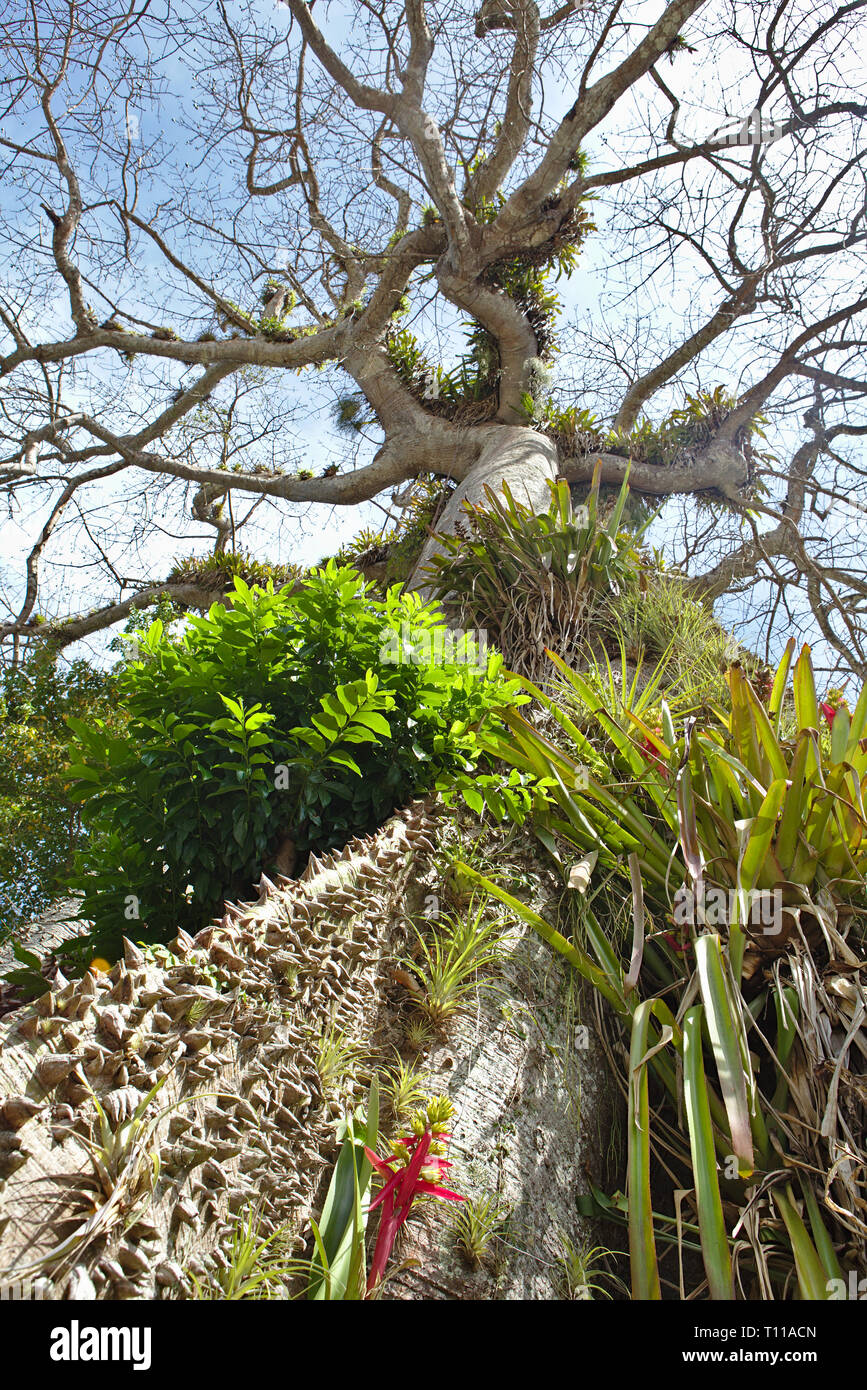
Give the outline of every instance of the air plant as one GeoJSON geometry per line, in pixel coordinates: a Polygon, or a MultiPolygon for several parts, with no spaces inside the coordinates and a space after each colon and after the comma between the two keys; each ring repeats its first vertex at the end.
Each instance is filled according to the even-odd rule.
{"type": "Polygon", "coordinates": [[[474,909],[472,903],[464,920],[456,914],[444,913],[428,935],[415,929],[417,958],[406,958],[401,964],[417,976],[424,990],[416,1002],[434,1028],[443,1028],[461,1008],[468,997],[481,989],[494,988],[492,981],[479,973],[500,963],[503,956],[503,924],[501,918],[485,919],[485,904],[483,899],[474,909]]]}
{"type": "Polygon", "coordinates": [[[225,1267],[217,1268],[202,1282],[194,1274],[190,1275],[196,1299],[227,1301],[281,1299],[288,1297],[288,1284],[300,1275],[310,1273],[311,1261],[285,1256],[279,1248],[289,1232],[288,1226],[280,1226],[267,1237],[261,1233],[262,1216],[259,1209],[251,1208],[235,1222],[229,1243],[225,1267]]]}
{"type": "Polygon", "coordinates": [[[433,1034],[429,1020],[423,1013],[414,1012],[405,1020],[404,1031],[404,1038],[406,1046],[414,1052],[425,1052],[430,1046],[433,1039],[433,1034]]]}
{"type": "Polygon", "coordinates": [[[467,1200],[457,1212],[452,1225],[452,1235],[459,1250],[473,1267],[480,1268],[490,1261],[497,1235],[503,1228],[510,1214],[510,1208],[497,1193],[467,1200]]]}
{"type": "MultiPolygon", "coordinates": [[[[181,1099],[148,1115],[149,1108],[169,1077],[169,1071],[143,1097],[132,1088],[120,1088],[109,1111],[89,1087],[97,1119],[90,1136],[78,1136],[91,1155],[96,1175],[104,1196],[88,1218],[65,1239],[33,1261],[15,1268],[16,1277],[51,1268],[55,1279],[81,1257],[90,1244],[109,1235],[120,1223],[131,1224],[131,1212],[142,1197],[149,1197],[160,1172],[159,1151],[151,1146],[160,1119],[186,1102],[181,1099]]],[[[0,1279],[14,1271],[0,1268],[0,1279]]]]}
{"type": "Polygon", "coordinates": [[[612,1293],[599,1281],[607,1278],[615,1288],[628,1293],[620,1280],[602,1267],[605,1260],[618,1252],[613,1252],[602,1246],[590,1246],[588,1241],[581,1242],[573,1241],[565,1231],[558,1229],[557,1235],[561,1250],[558,1260],[564,1291],[569,1300],[592,1300],[595,1293],[604,1299],[611,1299],[612,1293]]]}
{"type": "MultiPolygon", "coordinates": [[[[795,646],[791,640],[776,673],[768,711],[764,709],[742,669],[736,665],[727,673],[731,712],[716,711],[717,724],[690,722],[680,736],[663,701],[659,726],[653,728],[629,705],[619,719],[601,707],[587,679],[551,653],[550,658],[606,737],[623,774],[637,785],[634,795],[607,783],[589,738],[557,701],[524,682],[565,731],[572,748],[567,752],[511,711],[506,718],[513,737],[487,740],[490,753],[547,779],[550,814],[540,822],[584,852],[597,849],[608,868],[621,867],[631,850],[639,854],[646,893],[661,914],[671,910],[670,892],[691,877],[715,882],[734,893],[741,918],[751,893],[781,889],[792,907],[815,909],[815,894],[828,887],[837,902],[859,892],[867,869],[867,820],[862,803],[861,780],[867,773],[867,687],[851,717],[844,706],[835,710],[829,754],[825,755],[819,735],[820,712],[808,647],[804,648],[792,672],[796,730],[792,740],[782,738],[783,705],[795,646]]],[[[765,950],[783,944],[764,936],[765,950]]]]}
{"type": "Polygon", "coordinates": [[[394,1118],[403,1121],[409,1118],[424,1099],[426,1075],[419,1067],[418,1060],[407,1064],[398,1052],[393,1064],[385,1074],[382,1087],[383,1095],[394,1118]]]}
{"type": "Polygon", "coordinates": [[[332,1024],[319,1038],[316,1053],[316,1065],[322,1088],[325,1093],[338,1092],[347,1083],[353,1080],[364,1060],[365,1050],[363,1046],[349,1038],[346,1033],[332,1024]]]}

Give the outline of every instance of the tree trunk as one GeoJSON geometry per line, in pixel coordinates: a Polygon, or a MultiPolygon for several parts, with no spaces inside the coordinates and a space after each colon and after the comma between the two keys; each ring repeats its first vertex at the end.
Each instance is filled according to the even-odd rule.
{"type": "Polygon", "coordinates": [[[359,1077],[323,1065],[320,1039],[337,1038],[368,1051],[388,1017],[393,964],[402,946],[393,941],[410,877],[424,871],[440,821],[418,802],[366,841],[354,841],[342,854],[313,858],[301,879],[273,884],[263,878],[258,903],[229,907],[221,922],[172,944],[176,960],[159,966],[131,943],[109,976],[89,974],[0,1021],[0,1295],[8,1287],[47,1298],[150,1298],[194,1291],[192,1276],[206,1282],[230,1247],[233,1218],[258,1210],[264,1233],[283,1226],[303,1249],[311,1204],[321,1199],[335,1153],[335,1118],[363,1097],[359,1077]],[[104,1143],[90,1090],[95,1089],[115,1139],[113,1154],[93,1152],[104,1143]],[[157,1084],[142,1127],[122,1126],[157,1084]]]}
{"type": "MultiPolygon", "coordinates": [[[[416,804],[368,840],[312,863],[302,880],[264,886],[258,904],[230,908],[221,923],[176,944],[177,963],[158,968],[132,946],[108,977],[87,976],[0,1022],[0,1290],[19,1284],[45,1298],[150,1298],[194,1294],[193,1276],[207,1284],[230,1251],[232,1220],[258,1207],[263,1233],[285,1224],[301,1244],[310,1213],[321,1207],[335,1152],[335,1118],[364,1095],[361,1080],[324,1078],[316,1034],[334,1027],[380,1065],[405,1046],[405,1021],[417,998],[400,983],[396,963],[412,945],[404,922],[445,894],[434,845],[455,840],[454,816],[416,804]],[[85,1139],[99,1135],[89,1087],[95,1088],[115,1133],[156,1082],[163,1082],[137,1139],[103,1163],[100,1182],[85,1139]]],[[[571,979],[541,943],[515,923],[509,959],[497,983],[422,1060],[429,1092],[446,1091],[456,1104],[453,1180],[469,1196],[497,1191],[512,1213],[495,1266],[474,1270],[460,1261],[449,1225],[451,1204],[427,1202],[409,1224],[401,1253],[420,1259],[420,1273],[387,1281],[385,1298],[491,1299],[560,1297],[559,1238],[579,1244],[585,1231],[575,1211],[575,1195],[586,1188],[585,1163],[597,1177],[608,1144],[611,1090],[592,1027],[586,1033],[571,979]]],[[[549,911],[559,887],[528,842],[519,850],[524,876],[521,895],[549,911]]],[[[468,815],[458,832],[464,849],[479,827],[468,815]]],[[[485,853],[498,854],[488,833],[485,853]]]]}
{"type": "MultiPolygon", "coordinates": [[[[502,992],[484,992],[474,1013],[459,1020],[454,1035],[434,1049],[427,1061],[438,1088],[448,1093],[457,1106],[452,1145],[455,1172],[468,1175],[462,1191],[475,1200],[495,1194],[507,1215],[505,1231],[492,1241],[487,1257],[475,1265],[462,1253],[447,1214],[429,1208],[427,1223],[410,1231],[405,1254],[417,1262],[413,1271],[397,1276],[386,1295],[412,1299],[554,1299],[570,1296],[563,1262],[564,1250],[604,1244],[607,1236],[576,1216],[576,1196],[588,1190],[588,1174],[604,1187],[617,1101],[600,1042],[590,1019],[590,994],[528,929],[520,933],[510,955],[502,992]]],[[[466,502],[487,507],[486,486],[498,492],[506,482],[515,498],[538,513],[549,509],[550,487],[559,472],[556,445],[529,427],[498,426],[437,523],[437,529],[454,535],[466,502]]],[[[551,921],[556,921],[562,886],[528,832],[520,845],[525,885],[520,895],[551,921]]],[[[429,598],[423,569],[442,548],[431,538],[421,553],[409,586],[429,598]]],[[[496,859],[490,873],[500,876],[496,859]]]]}
{"type": "MultiPolygon", "coordinates": [[[[566,1273],[565,1252],[609,1245],[622,1249],[622,1236],[577,1214],[577,1197],[590,1192],[590,1179],[605,1191],[618,1185],[618,1174],[608,1167],[621,1104],[596,1026],[592,993],[531,929],[512,920],[505,965],[423,1060],[434,1091],[448,1094],[456,1108],[449,1154],[454,1165],[446,1182],[475,1204],[494,1198],[504,1219],[480,1257],[472,1259],[456,1231],[457,1206],[444,1202],[424,1203],[397,1253],[409,1264],[386,1284],[385,1297],[412,1300],[553,1300],[593,1297],[587,1286],[573,1287],[566,1273]]],[[[530,832],[505,844],[501,833],[490,832],[475,842],[492,864],[483,871],[506,886],[514,873],[521,884],[510,889],[554,925],[558,922],[564,887],[530,832]]],[[[462,829],[462,841],[471,852],[472,834],[468,815],[462,829]]]]}
{"type": "MultiPolygon", "coordinates": [[[[559,465],[556,446],[552,440],[528,427],[497,425],[489,428],[490,439],[485,443],[478,459],[454,493],[437,524],[437,529],[453,535],[462,516],[464,502],[474,505],[487,505],[485,486],[498,492],[506,482],[517,500],[537,512],[546,511],[550,503],[549,483],[557,477],[559,465]]],[[[430,538],[423,548],[409,584],[425,598],[430,597],[430,590],[425,581],[424,569],[442,548],[430,538]]]]}
{"type": "MultiPolygon", "coordinates": [[[[207,1280],[230,1242],[232,1218],[258,1199],[266,1230],[287,1222],[299,1240],[310,1212],[323,1197],[334,1153],[333,1120],[350,1096],[337,1097],[317,1074],[314,1027],[338,1026],[375,1058],[405,1050],[404,1021],[416,997],[394,986],[396,962],[410,947],[405,918],[421,922],[431,901],[449,906],[432,842],[447,842],[465,856],[477,843],[494,878],[520,861],[521,896],[553,921],[563,889],[528,832],[510,847],[507,867],[500,832],[483,832],[467,813],[456,818],[416,806],[364,843],[311,865],[302,882],[266,886],[258,905],[229,909],[222,923],[179,945],[182,962],[163,971],[147,965],[133,947],[108,980],[88,978],[0,1025],[0,1136],[6,1188],[0,1220],[0,1283],[40,1274],[47,1297],[147,1297],[192,1292],[191,1275],[207,1280]],[[118,1212],[88,1238],[78,1214],[93,1164],[82,1139],[91,1131],[90,1083],[123,1115],[163,1075],[167,1084],[143,1155],[159,1154],[161,1174],[152,1191],[139,1172],[117,1174],[118,1212]],[[137,1199],[144,1217],[125,1237],[118,1218],[137,1199]],[[216,997],[208,973],[216,967],[223,986],[216,997]]],[[[470,1198],[496,1195],[510,1216],[485,1259],[474,1267],[460,1256],[446,1203],[426,1203],[407,1228],[401,1253],[419,1264],[385,1283],[384,1298],[547,1299],[567,1296],[561,1254],[592,1236],[574,1205],[590,1174],[601,1184],[611,1134],[613,1089],[578,981],[528,929],[512,922],[507,961],[500,978],[421,1060],[430,1091],[447,1093],[455,1104],[453,1181],[470,1198]]],[[[498,490],[506,481],[518,502],[546,511],[558,468],[555,444],[527,427],[493,426],[484,447],[443,514],[439,528],[455,533],[463,503],[486,504],[485,485],[498,490]]],[[[412,583],[424,595],[422,570],[437,548],[427,543],[412,583]]]]}

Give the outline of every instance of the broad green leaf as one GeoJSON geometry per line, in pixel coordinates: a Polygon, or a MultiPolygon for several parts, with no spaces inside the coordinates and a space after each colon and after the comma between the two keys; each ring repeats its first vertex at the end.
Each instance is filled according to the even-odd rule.
{"type": "Polygon", "coordinates": [[[387,720],[380,714],[374,711],[361,711],[354,716],[354,724],[364,726],[380,736],[387,738],[391,736],[391,728],[387,720]]]}
{"type": "Polygon", "coordinates": [[[348,753],[344,752],[330,752],[327,759],[333,764],[345,767],[360,777],[363,775],[361,769],[348,753]]]}
{"type": "Polygon", "coordinates": [[[741,887],[748,893],[754,889],[770,851],[777,826],[777,819],[787,788],[786,779],[773,781],[752,823],[741,865],[741,887]]]}
{"type": "Polygon", "coordinates": [[[774,1198],[784,1222],[794,1257],[801,1297],[808,1301],[824,1301],[829,1298],[828,1279],[817,1251],[795,1206],[791,1185],[787,1185],[785,1189],[778,1187],[774,1189],[774,1198]]]}
{"type": "Polygon", "coordinates": [[[332,740],[337,737],[344,725],[344,721],[327,712],[323,712],[317,715],[312,716],[311,723],[326,738],[332,740]]]}
{"type": "Polygon", "coordinates": [[[867,733],[867,681],[863,686],[852,717],[849,732],[849,742],[846,752],[846,761],[852,761],[859,743],[867,733]]]}
{"type": "Polygon", "coordinates": [[[749,681],[744,679],[743,684],[744,692],[755,727],[760,745],[768,761],[773,779],[786,779],[788,771],[784,755],[776,733],[763,706],[757,697],[749,681]]]}
{"type": "MultiPolygon", "coordinates": [[[[800,1184],[809,1219],[816,1251],[819,1256],[827,1280],[843,1278],[843,1274],[839,1263],[833,1241],[822,1218],[815,1194],[808,1178],[802,1173],[800,1177],[800,1184]]],[[[826,1295],[829,1293],[826,1285],[826,1295]]]]}
{"type": "Polygon", "coordinates": [[[770,715],[774,722],[773,726],[775,735],[779,739],[785,693],[787,688],[789,672],[796,645],[796,640],[793,636],[788,641],[774,678],[769,704],[770,715]]]}
{"type": "Polygon", "coordinates": [[[240,703],[232,698],[220,693],[220,698],[229,710],[239,722],[243,723],[244,715],[243,703],[240,703]]]}
{"type": "Polygon", "coordinates": [[[103,781],[103,774],[99,769],[83,764],[73,764],[64,769],[65,773],[68,777],[95,783],[103,781]]]}
{"type": "Polygon", "coordinates": [[[792,861],[805,823],[808,803],[805,786],[807,762],[815,736],[809,730],[799,733],[790,771],[789,782],[785,795],[776,843],[776,855],[784,874],[790,873],[792,861]]]}
{"type": "Polygon", "coordinates": [[[845,760],[850,736],[850,722],[849,715],[842,706],[837,710],[833,719],[831,734],[831,761],[835,764],[840,764],[845,760]]]}
{"type": "Polygon", "coordinates": [[[612,981],[590,958],[578,945],[567,941],[559,932],[536,913],[493,881],[483,876],[466,864],[461,862],[457,867],[470,879],[506,905],[520,918],[525,921],[555,950],[561,955],[609,1001],[620,1013],[625,1008],[618,982],[612,981]]]}
{"type": "Polygon", "coordinates": [[[809,646],[805,644],[795,665],[793,681],[796,714],[799,731],[808,728],[818,729],[820,718],[809,646]]]}

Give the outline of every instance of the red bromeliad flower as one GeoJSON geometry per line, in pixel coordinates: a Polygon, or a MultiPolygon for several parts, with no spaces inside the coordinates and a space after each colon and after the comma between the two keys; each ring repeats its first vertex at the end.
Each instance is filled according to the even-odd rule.
{"type": "Polygon", "coordinates": [[[843,708],[847,708],[845,697],[842,690],[836,689],[832,689],[828,691],[825,702],[820,703],[819,707],[828,724],[829,728],[833,727],[834,719],[838,709],[843,708]]]}
{"type": "Polygon", "coordinates": [[[680,954],[685,954],[693,949],[692,942],[688,940],[678,941],[674,934],[664,930],[661,934],[671,948],[676,952],[680,954]]]}
{"type": "MultiPolygon", "coordinates": [[[[664,779],[668,781],[669,770],[663,759],[661,748],[649,737],[645,736],[638,746],[648,761],[655,765],[664,779]]],[[[662,740],[662,728],[658,726],[652,732],[662,740]]]]}
{"type": "Polygon", "coordinates": [[[454,1114],[451,1102],[443,1095],[431,1101],[425,1111],[417,1112],[412,1121],[413,1134],[397,1140],[398,1151],[384,1161],[365,1146],[365,1151],[370,1162],[387,1181],[370,1205],[370,1211],[382,1206],[382,1213],[367,1285],[368,1296],[383,1277],[398,1231],[408,1218],[413,1202],[417,1196],[425,1194],[454,1201],[465,1201],[464,1197],[440,1185],[439,1180],[451,1164],[442,1157],[450,1135],[440,1127],[454,1114]]]}

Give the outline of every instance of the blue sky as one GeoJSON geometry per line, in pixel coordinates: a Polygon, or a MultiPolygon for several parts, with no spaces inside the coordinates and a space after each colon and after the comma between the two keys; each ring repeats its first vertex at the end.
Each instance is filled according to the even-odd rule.
{"type": "MultiPolygon", "coordinates": [[[[679,339],[718,302],[719,290],[682,257],[673,270],[644,279],[645,265],[639,258],[625,270],[613,263],[606,204],[595,204],[599,233],[588,240],[577,275],[559,286],[564,305],[563,322],[578,334],[579,353],[562,358],[554,377],[569,398],[603,414],[593,390],[583,393],[570,378],[570,365],[594,356],[586,333],[604,327],[614,347],[629,351],[630,315],[636,310],[652,340],[679,339]]],[[[276,560],[308,564],[329,553],[364,526],[378,527],[388,520],[374,503],[347,509],[319,507],[288,510],[265,501],[241,542],[255,553],[276,560]]],[[[698,140],[749,107],[748,74],[739,54],[716,51],[678,56],[664,71],[685,91],[681,127],[688,139],[698,140]]],[[[280,443],[281,458],[317,472],[334,460],[349,467],[351,446],[332,426],[333,374],[308,371],[299,378],[269,379],[266,391],[279,393],[291,412],[291,430],[280,443]]],[[[146,546],[138,548],[134,533],[108,546],[109,556],[124,574],[159,577],[177,555],[210,549],[214,533],[162,508],[159,490],[152,486],[146,501],[151,521],[146,546]]],[[[187,51],[165,68],[180,90],[132,112],[136,138],[143,148],[162,137],[179,168],[189,162],[191,183],[197,178],[197,156],[184,129],[184,65],[195,56],[187,51]]],[[[647,81],[587,143],[592,168],[612,166],[636,145],[635,124],[658,128],[665,115],[658,93],[647,81]]],[[[58,533],[56,545],[42,566],[50,591],[65,567],[81,558],[85,522],[101,528],[123,513],[129,501],[130,479],[124,474],[88,497],[91,513],[58,533]]],[[[690,389],[722,382],[735,391],[749,382],[756,358],[745,352],[742,333],[704,356],[683,382],[690,389]]],[[[173,367],[160,383],[136,371],[122,379],[113,360],[106,364],[105,389],[114,393],[107,418],[121,422],[124,414],[149,407],[148,393],[185,380],[173,367]]],[[[20,585],[20,560],[42,521],[23,509],[0,524],[0,551],[7,560],[0,570],[4,591],[13,602],[20,585]]],[[[435,320],[423,310],[410,322],[426,342],[438,333],[441,361],[454,360],[461,346],[460,315],[446,313],[435,320]]],[[[350,6],[333,4],[320,13],[335,44],[350,33],[350,6]]],[[[68,598],[84,607],[100,598],[89,570],[73,571],[68,598]]],[[[717,611],[726,625],[739,625],[742,639],[757,647],[763,634],[754,625],[740,625],[741,604],[724,601],[717,611]]],[[[562,114],[574,97],[574,80],[545,90],[552,115],[562,114]]],[[[676,535],[675,507],[669,506],[655,528],[654,541],[669,550],[676,535]]],[[[157,176],[143,187],[142,205],[149,213],[166,200],[167,189],[157,176]]],[[[147,267],[151,295],[159,298],[160,260],[152,247],[138,263],[147,267]]],[[[683,386],[654,400],[650,413],[656,418],[681,401],[683,386]]],[[[288,27],[286,9],[263,0],[255,12],[288,27]]],[[[773,445],[785,459],[798,438],[788,427],[776,434],[773,445]]],[[[660,6],[649,2],[629,8],[635,23],[654,18],[660,6]]],[[[122,274],[118,281],[125,308],[142,287],[125,287],[122,274]]],[[[841,512],[836,525],[858,529],[860,522],[841,512]]],[[[89,404],[89,391],[81,391],[80,404],[89,404]]],[[[73,389],[66,404],[79,404],[73,389]]],[[[104,645],[100,640],[89,647],[96,652],[104,645]]],[[[249,504],[238,501],[239,515],[249,504]]]]}

